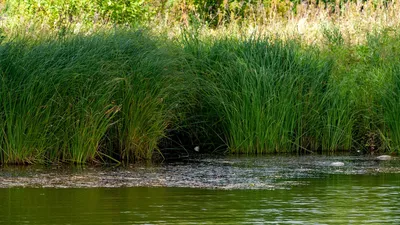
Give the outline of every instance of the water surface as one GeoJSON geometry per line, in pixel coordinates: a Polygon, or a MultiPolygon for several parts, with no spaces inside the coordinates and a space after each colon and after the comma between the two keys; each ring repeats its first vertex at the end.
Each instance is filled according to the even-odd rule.
{"type": "Polygon", "coordinates": [[[178,163],[161,165],[154,167],[106,169],[83,168],[66,170],[27,168],[23,169],[3,168],[0,172],[0,182],[4,188],[0,188],[0,224],[161,224],[400,224],[400,173],[398,161],[382,162],[363,158],[345,157],[338,158],[324,157],[311,159],[305,158],[275,157],[277,158],[237,158],[209,159],[194,163],[178,163]],[[25,179],[40,180],[30,185],[4,185],[13,181],[20,182],[25,179]],[[55,178],[57,182],[49,188],[43,188],[40,177],[47,176],[45,180],[50,184],[55,178]],[[345,162],[345,167],[330,167],[330,162],[339,160],[345,162]],[[85,182],[87,188],[79,188],[82,183],[74,186],[74,181],[85,182]],[[129,183],[141,183],[145,186],[137,185],[128,186],[129,183]],[[109,180],[99,178],[99,176],[108,176],[109,180]],[[108,187],[108,183],[116,184],[108,187]]]}

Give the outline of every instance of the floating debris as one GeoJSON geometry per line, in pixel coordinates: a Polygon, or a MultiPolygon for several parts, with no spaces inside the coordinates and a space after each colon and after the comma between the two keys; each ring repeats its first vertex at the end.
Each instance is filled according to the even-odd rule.
{"type": "Polygon", "coordinates": [[[331,166],[340,167],[346,165],[342,162],[333,162],[329,165],[331,166]]]}
{"type": "Polygon", "coordinates": [[[390,160],[393,158],[389,155],[382,155],[375,158],[378,160],[385,161],[390,160]]]}

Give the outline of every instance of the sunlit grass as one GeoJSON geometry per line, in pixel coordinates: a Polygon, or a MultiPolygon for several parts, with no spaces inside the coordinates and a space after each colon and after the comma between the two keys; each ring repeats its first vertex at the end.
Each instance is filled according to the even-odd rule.
{"type": "Polygon", "coordinates": [[[0,146],[3,163],[28,163],[52,161],[68,161],[80,163],[101,159],[106,160],[112,157],[129,161],[136,159],[150,158],[160,139],[164,136],[166,127],[172,123],[174,116],[172,111],[177,103],[172,101],[177,97],[179,85],[173,83],[180,73],[174,63],[179,59],[174,57],[172,48],[168,49],[161,47],[161,44],[147,36],[144,31],[101,33],[87,37],[79,36],[61,40],[17,38],[1,47],[1,115],[0,119],[1,133],[0,146]],[[112,153],[117,149],[121,152],[116,154],[112,153]],[[116,148],[110,150],[110,145],[116,148]],[[175,86],[173,90],[170,86],[175,86]]]}
{"type": "Polygon", "coordinates": [[[197,73],[201,80],[201,85],[203,104],[208,107],[209,119],[214,119],[216,129],[220,132],[231,153],[261,153],[325,150],[332,151],[344,146],[351,147],[351,125],[350,121],[351,108],[346,104],[340,104],[330,79],[332,64],[330,60],[319,55],[318,50],[312,48],[302,49],[300,44],[295,41],[284,42],[264,38],[256,39],[225,38],[221,39],[210,39],[202,41],[198,49],[187,48],[196,58],[197,73]]]}

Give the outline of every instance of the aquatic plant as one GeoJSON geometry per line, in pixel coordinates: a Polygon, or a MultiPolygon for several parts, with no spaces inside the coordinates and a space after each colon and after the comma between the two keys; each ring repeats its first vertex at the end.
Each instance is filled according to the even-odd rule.
{"type": "Polygon", "coordinates": [[[214,120],[214,132],[223,138],[231,153],[262,153],[290,151],[305,151],[321,149],[331,151],[343,146],[347,146],[348,138],[344,133],[353,124],[345,124],[337,121],[348,121],[351,108],[339,105],[333,84],[330,79],[332,65],[330,60],[319,57],[318,51],[314,48],[302,49],[300,44],[293,40],[285,42],[264,38],[230,38],[226,37],[219,39],[208,39],[202,40],[188,39],[186,51],[193,53],[197,74],[201,81],[199,86],[202,91],[203,104],[207,110],[208,120],[214,120]]]}
{"type": "Polygon", "coordinates": [[[48,37],[35,39],[19,37],[1,47],[0,120],[1,133],[0,144],[2,163],[27,163],[51,161],[69,161],[79,163],[97,160],[107,160],[111,158],[130,160],[144,158],[150,158],[159,141],[165,135],[165,130],[172,122],[176,114],[171,112],[180,105],[176,101],[180,84],[175,84],[174,79],[178,78],[180,73],[174,65],[179,59],[173,52],[173,48],[163,48],[161,44],[147,36],[146,31],[118,31],[107,33],[101,33],[90,36],[77,36],[60,40],[52,40],[48,37]]]}
{"type": "Polygon", "coordinates": [[[391,67],[389,71],[391,76],[387,81],[386,87],[382,101],[383,108],[382,111],[385,123],[385,125],[381,131],[381,133],[384,137],[384,142],[392,152],[400,153],[400,117],[399,119],[400,111],[400,69],[397,63],[391,67]]]}

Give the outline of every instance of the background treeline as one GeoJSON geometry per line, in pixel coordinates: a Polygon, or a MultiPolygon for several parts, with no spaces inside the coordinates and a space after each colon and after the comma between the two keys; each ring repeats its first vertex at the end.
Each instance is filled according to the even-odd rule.
{"type": "Polygon", "coordinates": [[[27,0],[3,2],[0,26],[0,159],[1,163],[90,162],[130,162],[141,159],[150,159],[160,151],[165,155],[177,152],[193,152],[194,146],[200,146],[201,151],[259,154],[282,152],[316,152],[361,151],[365,153],[400,151],[400,43],[398,2],[342,2],[220,1],[52,1],[27,0]],[[288,5],[287,10],[279,11],[284,4],[288,5]]]}

